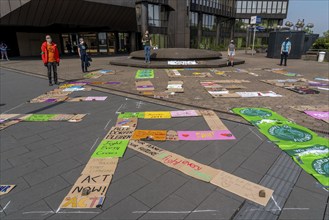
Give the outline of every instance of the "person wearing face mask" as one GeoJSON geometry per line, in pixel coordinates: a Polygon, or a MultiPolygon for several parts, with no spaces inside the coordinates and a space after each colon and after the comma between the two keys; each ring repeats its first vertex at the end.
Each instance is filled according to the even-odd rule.
{"type": "Polygon", "coordinates": [[[78,49],[78,53],[80,57],[81,61],[82,72],[86,72],[88,71],[87,69],[89,65],[88,58],[87,50],[88,48],[87,44],[84,42],[83,38],[80,38],[79,41],[78,49]]]}
{"type": "Polygon", "coordinates": [[[59,56],[59,52],[57,46],[53,41],[52,43],[52,39],[50,35],[46,35],[46,40],[41,46],[42,61],[47,68],[48,77],[49,81],[49,86],[51,86],[53,85],[52,80],[52,72],[53,74],[54,83],[58,85],[57,68],[57,66],[59,66],[60,59],[59,56]]]}
{"type": "Polygon", "coordinates": [[[148,31],[146,31],[144,37],[143,35],[142,42],[144,47],[145,57],[145,63],[150,63],[150,56],[152,43],[151,38],[148,31]]]}
{"type": "Polygon", "coordinates": [[[285,41],[282,43],[281,48],[281,56],[280,65],[281,67],[284,59],[284,66],[287,66],[287,60],[289,53],[290,55],[291,47],[291,42],[289,41],[289,37],[287,37],[285,41]]]}

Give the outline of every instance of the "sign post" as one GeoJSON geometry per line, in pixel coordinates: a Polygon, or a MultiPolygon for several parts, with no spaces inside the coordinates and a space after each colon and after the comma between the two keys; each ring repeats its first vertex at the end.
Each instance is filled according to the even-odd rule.
{"type": "Polygon", "coordinates": [[[255,42],[256,30],[257,24],[260,24],[261,22],[261,18],[258,16],[251,16],[250,24],[254,25],[253,26],[253,37],[252,52],[252,57],[254,54],[254,46],[255,42]]]}

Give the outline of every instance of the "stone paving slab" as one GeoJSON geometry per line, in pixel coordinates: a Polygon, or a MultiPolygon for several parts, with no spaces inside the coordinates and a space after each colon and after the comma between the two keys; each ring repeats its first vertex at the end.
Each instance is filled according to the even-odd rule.
{"type": "MultiPolygon", "coordinates": [[[[278,187],[274,195],[281,209],[273,211],[274,204],[272,200],[268,206],[258,211],[256,215],[250,215],[250,208],[258,207],[240,197],[209,184],[190,177],[129,149],[119,163],[102,208],[89,210],[71,209],[58,210],[59,205],[74,183],[89,159],[94,149],[110,128],[116,123],[117,111],[173,110],[174,108],[98,91],[85,92],[84,94],[110,96],[105,102],[62,103],[57,105],[48,104],[23,104],[28,100],[52,88],[48,87],[46,80],[3,70],[1,68],[1,87],[0,102],[7,104],[0,107],[1,112],[18,113],[38,112],[43,113],[89,113],[81,123],[51,122],[20,123],[0,132],[0,152],[1,162],[0,183],[18,185],[8,194],[0,197],[0,219],[167,219],[257,219],[264,218],[279,219],[317,218],[326,214],[328,193],[321,188],[314,178],[304,172],[287,156],[271,143],[253,127],[223,119],[224,124],[230,129],[237,139],[230,141],[179,142],[153,142],[153,144],[165,149],[176,152],[204,164],[219,168],[256,183],[273,184],[273,187],[278,187]],[[14,93],[7,93],[11,88],[5,86],[6,82],[16,81],[20,84],[14,93]],[[304,210],[308,209],[310,213],[303,214],[304,210]],[[292,193],[285,193],[289,188],[292,193]],[[301,173],[299,175],[291,174],[295,172],[301,173]]],[[[203,119],[197,117],[186,119],[154,120],[140,120],[139,127],[146,129],[208,129],[203,119]]]]}

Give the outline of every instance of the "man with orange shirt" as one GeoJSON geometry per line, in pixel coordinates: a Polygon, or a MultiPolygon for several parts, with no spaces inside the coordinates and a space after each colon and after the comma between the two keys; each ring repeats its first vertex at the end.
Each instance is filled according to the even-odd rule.
{"type": "Polygon", "coordinates": [[[45,66],[47,67],[49,83],[49,87],[53,85],[52,80],[52,71],[53,73],[54,83],[58,85],[57,70],[57,66],[59,66],[60,59],[59,56],[59,52],[56,44],[52,42],[51,36],[50,35],[46,35],[46,41],[42,44],[41,48],[42,60],[45,66]]]}

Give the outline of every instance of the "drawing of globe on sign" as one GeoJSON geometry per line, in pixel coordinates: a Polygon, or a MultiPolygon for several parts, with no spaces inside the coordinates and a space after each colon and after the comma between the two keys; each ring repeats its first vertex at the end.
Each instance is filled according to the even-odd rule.
{"type": "Polygon", "coordinates": [[[245,108],[240,111],[240,113],[245,115],[248,116],[258,116],[264,118],[266,118],[272,116],[272,113],[268,111],[260,109],[252,108],[245,108]]]}
{"type": "Polygon", "coordinates": [[[277,138],[285,141],[304,142],[310,141],[312,139],[312,135],[306,131],[304,131],[300,129],[292,127],[288,125],[275,125],[271,127],[270,127],[268,131],[270,135],[271,135],[277,138]]]}
{"type": "Polygon", "coordinates": [[[313,167],[315,171],[319,174],[329,177],[329,157],[325,158],[323,158],[314,160],[312,164],[313,167]]]}

